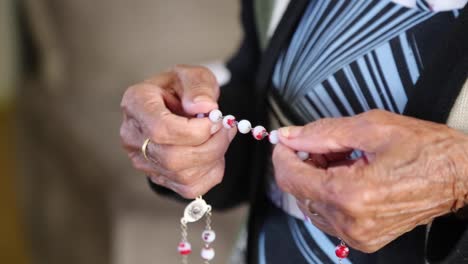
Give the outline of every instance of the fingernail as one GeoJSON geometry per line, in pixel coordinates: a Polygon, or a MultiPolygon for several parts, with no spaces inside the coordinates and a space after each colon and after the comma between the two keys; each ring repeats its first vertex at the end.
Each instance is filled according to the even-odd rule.
{"type": "Polygon", "coordinates": [[[208,96],[204,95],[200,95],[200,96],[195,97],[193,100],[194,103],[207,102],[211,102],[214,100],[208,96]]]}
{"type": "Polygon", "coordinates": [[[302,129],[302,127],[298,126],[290,126],[288,127],[284,127],[279,129],[280,135],[286,138],[292,138],[297,137],[300,133],[302,129]]]}
{"type": "Polygon", "coordinates": [[[221,127],[222,126],[218,124],[214,124],[211,128],[210,131],[211,135],[216,134],[214,133],[218,132],[221,127]]]}

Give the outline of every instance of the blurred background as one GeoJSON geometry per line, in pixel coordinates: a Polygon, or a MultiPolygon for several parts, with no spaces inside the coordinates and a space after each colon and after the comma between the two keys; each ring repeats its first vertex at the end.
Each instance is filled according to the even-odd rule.
{"type": "MultiPolygon", "coordinates": [[[[199,0],[195,1],[171,0],[100,0],[0,0],[0,263],[78,264],[179,263],[176,247],[180,237],[179,220],[185,205],[156,196],[148,189],[144,176],[132,169],[120,145],[119,130],[121,116],[119,106],[121,96],[127,87],[177,63],[197,64],[226,59],[235,51],[241,38],[238,1],[199,0]]],[[[245,220],[245,208],[240,208],[227,212],[215,213],[213,225],[218,234],[215,244],[217,255],[213,263],[225,263],[245,220]]],[[[197,254],[203,223],[198,223],[189,230],[194,251],[192,263],[201,263],[197,254]]]]}

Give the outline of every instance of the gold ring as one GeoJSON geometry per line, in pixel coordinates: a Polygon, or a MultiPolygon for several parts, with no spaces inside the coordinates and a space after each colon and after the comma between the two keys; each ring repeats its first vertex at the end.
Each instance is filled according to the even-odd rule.
{"type": "Polygon", "coordinates": [[[147,155],[146,150],[148,146],[149,142],[150,144],[150,140],[148,137],[144,142],[141,148],[142,153],[144,157],[147,161],[150,161],[147,155]]]}

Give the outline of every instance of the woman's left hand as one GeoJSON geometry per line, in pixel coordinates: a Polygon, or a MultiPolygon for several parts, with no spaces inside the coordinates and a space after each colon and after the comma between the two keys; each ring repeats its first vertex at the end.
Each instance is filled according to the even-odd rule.
{"type": "Polygon", "coordinates": [[[403,116],[379,110],[375,110],[352,117],[319,120],[302,127],[289,127],[280,129],[280,143],[275,147],[273,158],[276,179],[281,189],[297,197],[299,205],[317,227],[328,233],[339,237],[355,249],[366,252],[374,252],[405,233],[420,225],[429,223],[432,219],[463,207],[468,201],[468,136],[446,126],[403,116]],[[305,151],[316,155],[331,156],[341,156],[335,153],[346,153],[353,150],[361,150],[365,155],[358,160],[342,159],[331,159],[325,167],[316,165],[312,162],[303,162],[296,157],[295,151],[305,151]]]}

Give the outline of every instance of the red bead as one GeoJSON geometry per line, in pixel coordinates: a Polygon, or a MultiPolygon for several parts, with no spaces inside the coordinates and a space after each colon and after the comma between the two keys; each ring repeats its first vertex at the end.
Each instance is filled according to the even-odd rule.
{"type": "Polygon", "coordinates": [[[335,250],[335,253],[337,257],[342,259],[346,258],[349,254],[349,248],[345,245],[338,245],[335,250]]]}
{"type": "Polygon", "coordinates": [[[182,255],[189,255],[191,252],[191,246],[189,242],[180,242],[177,249],[178,249],[178,252],[182,255]]]}
{"type": "Polygon", "coordinates": [[[235,123],[235,119],[228,119],[227,122],[228,125],[232,127],[234,127],[235,123]]]}
{"type": "Polygon", "coordinates": [[[234,127],[236,125],[236,121],[234,116],[230,115],[228,115],[224,117],[222,121],[223,126],[228,129],[234,127]]]}
{"type": "Polygon", "coordinates": [[[268,134],[263,126],[256,126],[256,127],[252,129],[252,133],[253,137],[257,140],[261,140],[267,136],[268,136],[268,134]]]}

